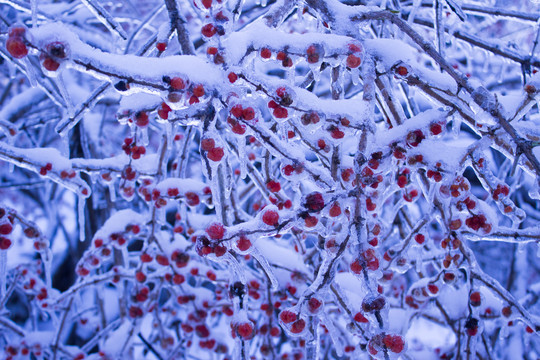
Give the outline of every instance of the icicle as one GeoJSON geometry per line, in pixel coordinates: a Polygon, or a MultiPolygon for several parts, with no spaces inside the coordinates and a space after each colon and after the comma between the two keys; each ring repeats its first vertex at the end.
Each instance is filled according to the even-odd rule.
{"type": "Polygon", "coordinates": [[[143,145],[146,147],[148,146],[149,142],[148,130],[145,126],[145,128],[138,128],[138,135],[140,135],[140,139],[138,142],[138,143],[143,145]]]}
{"type": "Polygon", "coordinates": [[[540,177],[537,177],[535,180],[533,185],[529,192],[529,196],[533,199],[536,200],[540,200],[540,177]]]}
{"type": "Polygon", "coordinates": [[[306,360],[315,360],[319,359],[318,355],[319,351],[319,346],[320,334],[319,329],[320,327],[318,323],[318,318],[313,316],[312,321],[314,322],[313,327],[313,329],[314,327],[316,332],[316,336],[311,338],[310,340],[306,341],[306,360]]]}
{"type": "Polygon", "coordinates": [[[78,198],[78,205],[77,203],[78,209],[78,213],[79,235],[79,240],[84,243],[85,237],[85,204],[86,200],[83,195],[79,195],[78,198]]]}
{"type": "Polygon", "coordinates": [[[455,140],[456,138],[456,141],[459,137],[461,125],[461,117],[457,116],[454,116],[452,120],[452,133],[455,140]]]}
{"type": "Polygon", "coordinates": [[[417,12],[420,6],[422,1],[420,0],[413,0],[413,5],[411,11],[410,10],[408,21],[409,25],[412,25],[417,12]]]}
{"type": "Polygon", "coordinates": [[[69,152],[70,138],[69,136],[65,136],[68,132],[67,130],[65,133],[61,135],[60,140],[60,150],[61,154],[67,158],[69,158],[69,152]]]}
{"type": "Polygon", "coordinates": [[[325,279],[325,275],[329,266],[334,259],[333,256],[328,256],[328,255],[327,251],[323,253],[324,258],[323,262],[319,268],[318,271],[318,275],[310,286],[309,290],[314,293],[320,286],[325,279]]]}
{"type": "Polygon", "coordinates": [[[243,138],[238,138],[237,141],[238,159],[240,163],[240,175],[241,179],[245,179],[247,175],[247,171],[246,158],[247,158],[245,150],[246,146],[245,145],[245,139],[243,138]]]}
{"type": "Polygon", "coordinates": [[[358,68],[352,68],[350,72],[351,80],[352,84],[356,86],[360,84],[360,72],[358,68]]]}
{"type": "Polygon", "coordinates": [[[167,121],[165,124],[166,133],[167,139],[167,151],[171,151],[173,147],[173,127],[171,123],[172,122],[167,121]]]}
{"type": "Polygon", "coordinates": [[[39,0],[31,0],[31,9],[32,23],[32,27],[35,28],[37,27],[37,11],[38,13],[37,2],[39,0]]]}
{"type": "Polygon", "coordinates": [[[242,284],[246,284],[246,279],[245,275],[240,266],[240,265],[236,259],[229,253],[227,253],[225,257],[225,259],[230,266],[233,271],[234,275],[236,276],[233,277],[242,283],[242,284]]]}
{"type": "Polygon", "coordinates": [[[59,89],[61,95],[64,100],[65,104],[66,104],[67,112],[70,118],[71,118],[75,115],[75,110],[70,96],[68,91],[67,90],[64,79],[63,78],[63,73],[60,73],[57,78],[53,78],[55,83],[59,89]]]}
{"type": "Polygon", "coordinates": [[[278,287],[278,282],[273,271],[265,257],[262,255],[256,247],[253,247],[251,254],[258,262],[264,270],[268,277],[271,285],[271,290],[273,291],[277,291],[278,287]]]}
{"type": "Polygon", "coordinates": [[[337,331],[332,321],[326,312],[322,312],[321,317],[323,318],[323,322],[330,335],[332,342],[333,342],[335,351],[336,351],[337,357],[342,357],[343,355],[343,348],[340,340],[341,336],[340,335],[337,331]]]}
{"type": "Polygon", "coordinates": [[[26,74],[30,83],[31,87],[37,87],[38,84],[37,81],[36,75],[34,71],[34,68],[30,61],[28,57],[25,57],[23,60],[26,70],[26,74]]]}
{"type": "Polygon", "coordinates": [[[6,270],[7,264],[7,253],[4,249],[3,251],[0,251],[0,299],[4,299],[5,294],[6,290],[6,284],[7,268],[6,270]]]}
{"type": "Polygon", "coordinates": [[[233,175],[231,167],[227,165],[225,168],[225,190],[225,199],[230,199],[231,194],[234,186],[233,175]]]}
{"type": "Polygon", "coordinates": [[[107,184],[109,191],[110,200],[113,204],[116,200],[116,193],[115,189],[114,184],[111,180],[110,182],[107,182],[107,184]]]}
{"type": "Polygon", "coordinates": [[[128,267],[129,263],[129,258],[128,249],[126,245],[122,246],[121,245],[120,251],[121,249],[122,261],[125,267],[128,267]]]}
{"type": "Polygon", "coordinates": [[[92,108],[93,104],[97,103],[103,96],[103,95],[110,86],[110,82],[104,82],[93,91],[93,92],[87,99],[87,100],[77,106],[77,109],[73,112],[76,114],[72,117],[65,116],[61,121],[59,121],[54,130],[59,133],[60,136],[65,136],[70,129],[72,128],[81,120],[88,109],[92,108]]]}
{"type": "Polygon", "coordinates": [[[44,248],[40,253],[44,268],[45,276],[46,283],[47,289],[51,289],[52,285],[52,253],[49,247],[44,248]]]}

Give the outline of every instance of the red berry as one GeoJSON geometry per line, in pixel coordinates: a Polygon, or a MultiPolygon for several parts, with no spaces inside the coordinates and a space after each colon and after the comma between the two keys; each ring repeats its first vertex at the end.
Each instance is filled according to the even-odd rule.
{"type": "Polygon", "coordinates": [[[87,276],[90,272],[87,268],[83,267],[81,267],[77,269],[77,271],[78,275],[83,276],[87,276]]]}
{"type": "Polygon", "coordinates": [[[288,116],[288,112],[286,108],[279,106],[277,106],[273,111],[273,115],[277,118],[287,118],[288,116]]]}
{"type": "Polygon", "coordinates": [[[503,316],[508,317],[510,317],[512,313],[511,307],[509,306],[507,306],[502,308],[502,312],[503,316]]]}
{"type": "Polygon", "coordinates": [[[224,155],[224,151],[222,147],[215,147],[208,151],[207,155],[209,159],[215,162],[219,162],[223,157],[224,155]]]}
{"type": "Polygon", "coordinates": [[[267,48],[262,48],[260,52],[261,57],[265,59],[269,59],[271,56],[271,50],[267,48]]]}
{"type": "Polygon", "coordinates": [[[188,192],[185,194],[186,202],[189,206],[195,206],[199,204],[200,202],[199,196],[195,193],[191,192],[188,192]]]}
{"type": "Polygon", "coordinates": [[[358,44],[354,44],[350,43],[352,44],[348,44],[348,47],[350,51],[355,52],[361,52],[361,48],[358,44]]]}
{"type": "Polygon", "coordinates": [[[167,257],[163,255],[160,254],[156,256],[156,260],[158,263],[159,264],[163,266],[167,266],[169,265],[169,261],[167,257]]]}
{"type": "Polygon", "coordinates": [[[253,333],[253,328],[251,324],[249,323],[244,323],[237,325],[236,329],[239,336],[244,339],[249,339],[253,333]]]}
{"type": "Polygon", "coordinates": [[[437,135],[441,133],[442,131],[442,126],[440,124],[436,123],[430,126],[430,131],[433,135],[437,135]]]}
{"type": "Polygon", "coordinates": [[[3,235],[7,235],[11,233],[12,231],[12,225],[9,223],[5,223],[1,225],[0,226],[0,234],[3,235]]]}
{"type": "Polygon", "coordinates": [[[278,225],[279,219],[279,215],[276,211],[272,210],[269,210],[265,212],[262,217],[262,221],[266,224],[270,226],[274,226],[278,225]]]}
{"type": "Polygon", "coordinates": [[[281,190],[281,186],[279,182],[272,180],[270,180],[266,185],[267,189],[272,192],[275,193],[280,191],[281,190]]]}
{"type": "Polygon", "coordinates": [[[311,313],[317,313],[320,308],[322,304],[322,302],[318,299],[314,297],[313,297],[309,299],[308,304],[308,308],[311,313]]]}
{"type": "Polygon", "coordinates": [[[137,281],[142,283],[146,281],[146,275],[142,272],[140,271],[136,273],[136,279],[137,281]]]}
{"type": "Polygon", "coordinates": [[[171,88],[175,89],[176,90],[182,90],[185,88],[185,84],[184,80],[180,77],[173,77],[170,82],[171,88]]]}
{"type": "Polygon", "coordinates": [[[137,126],[141,127],[145,127],[148,125],[149,121],[149,120],[148,116],[146,112],[138,112],[135,114],[136,124],[137,126]]]}
{"type": "Polygon", "coordinates": [[[201,97],[205,95],[205,91],[203,85],[201,84],[197,85],[193,88],[193,95],[197,97],[201,97]]]}
{"type": "Polygon", "coordinates": [[[347,57],[346,63],[349,68],[356,68],[360,65],[361,61],[361,59],[360,58],[352,54],[347,57]]]}
{"type": "Polygon", "coordinates": [[[206,24],[201,28],[201,32],[204,36],[209,38],[215,35],[217,31],[215,26],[212,24],[206,24]]]}
{"type": "Polygon", "coordinates": [[[243,115],[243,109],[242,105],[238,104],[234,106],[233,106],[230,111],[232,115],[236,117],[237,118],[241,118],[243,115]]]}
{"type": "Polygon", "coordinates": [[[220,257],[224,255],[227,251],[227,248],[223,246],[216,246],[214,250],[214,255],[215,253],[216,257],[220,257]]]}
{"type": "Polygon", "coordinates": [[[358,274],[360,274],[363,268],[358,259],[356,260],[350,264],[350,269],[353,273],[358,274]]]}
{"type": "Polygon", "coordinates": [[[4,237],[0,237],[0,250],[6,250],[10,247],[12,243],[10,239],[4,237]]]}
{"type": "Polygon", "coordinates": [[[291,58],[290,57],[286,57],[282,62],[282,66],[285,67],[291,67],[293,66],[293,62],[291,58]]]}
{"type": "Polygon", "coordinates": [[[142,263],[148,263],[152,261],[153,260],[152,256],[147,253],[142,253],[144,254],[141,254],[140,258],[142,263]]]}
{"type": "Polygon", "coordinates": [[[419,244],[423,244],[425,240],[425,236],[422,234],[419,234],[415,235],[415,241],[419,244]]]}
{"type": "Polygon", "coordinates": [[[243,109],[242,115],[245,120],[252,120],[255,116],[255,112],[253,108],[252,107],[248,107],[248,108],[243,109]]]}
{"type": "Polygon", "coordinates": [[[324,199],[321,193],[317,192],[313,192],[306,196],[305,205],[305,207],[309,210],[317,212],[321,211],[324,208],[325,204],[324,199]]]}
{"type": "Polygon", "coordinates": [[[370,321],[360,312],[359,312],[355,314],[354,319],[356,322],[363,323],[367,323],[370,321]]]}
{"type": "Polygon", "coordinates": [[[470,295],[470,302],[471,306],[477,307],[481,305],[481,297],[480,293],[476,291],[477,292],[472,292],[470,295]]]}
{"type": "Polygon", "coordinates": [[[297,316],[294,312],[286,310],[285,310],[281,312],[279,316],[281,321],[287,324],[296,321],[297,317],[297,316]]]}
{"type": "Polygon", "coordinates": [[[308,215],[304,220],[305,222],[305,226],[309,228],[314,227],[316,226],[318,222],[318,218],[317,217],[308,215]]]}
{"type": "Polygon", "coordinates": [[[320,53],[320,49],[318,46],[314,45],[310,45],[307,50],[306,52],[308,56],[307,55],[307,59],[308,63],[313,64],[318,62],[320,57],[319,51],[320,53]]]}
{"type": "Polygon", "coordinates": [[[366,201],[366,207],[368,211],[374,211],[376,207],[376,204],[373,203],[371,199],[372,198],[367,198],[366,201]]]}
{"type": "Polygon", "coordinates": [[[342,131],[337,127],[331,127],[331,137],[335,139],[342,139],[344,136],[345,135],[343,131],[342,131]]]}
{"type": "Polygon", "coordinates": [[[160,52],[162,52],[166,50],[167,44],[164,42],[158,42],[156,45],[157,50],[160,52]]]}
{"type": "Polygon", "coordinates": [[[401,76],[406,76],[408,73],[408,69],[404,66],[399,66],[398,68],[397,66],[396,73],[401,76]]]}
{"type": "Polygon", "coordinates": [[[210,336],[210,332],[207,327],[206,325],[202,324],[195,326],[195,331],[198,337],[203,338],[209,337],[210,336]]]}
{"type": "Polygon", "coordinates": [[[167,195],[171,197],[175,197],[179,195],[179,191],[178,188],[169,188],[167,191],[167,195]]]}
{"type": "Polygon", "coordinates": [[[207,270],[206,276],[207,276],[209,280],[214,281],[218,278],[217,277],[215,273],[213,271],[209,270],[208,272],[207,270]]]}
{"type": "Polygon", "coordinates": [[[291,164],[287,165],[283,167],[283,171],[286,176],[291,176],[295,169],[291,164]]]}
{"type": "Polygon", "coordinates": [[[404,175],[400,175],[398,178],[397,183],[400,188],[404,188],[407,185],[408,181],[407,177],[404,175]]]}
{"type": "Polygon", "coordinates": [[[235,122],[232,127],[231,129],[233,133],[240,135],[241,135],[245,134],[246,130],[246,126],[242,124],[238,123],[240,122],[235,122]]]}
{"type": "Polygon", "coordinates": [[[241,236],[237,241],[236,244],[239,250],[242,251],[247,251],[251,246],[252,245],[250,240],[246,237],[245,236],[241,236]]]}
{"type": "Polygon", "coordinates": [[[329,215],[332,217],[336,217],[340,215],[341,213],[341,208],[339,203],[337,202],[335,202],[332,206],[329,211],[329,215]]]}
{"type": "Polygon", "coordinates": [[[222,239],[225,233],[225,229],[223,225],[219,223],[214,223],[209,226],[206,230],[206,232],[210,238],[214,240],[218,240],[222,239]]]}
{"type": "Polygon", "coordinates": [[[8,36],[11,38],[22,37],[25,35],[26,29],[25,27],[21,26],[15,26],[8,29],[8,36]]]}
{"type": "Polygon", "coordinates": [[[57,71],[60,65],[59,63],[50,57],[47,56],[43,61],[43,63],[42,64],[45,69],[49,71],[57,71]]]}
{"type": "Polygon", "coordinates": [[[23,58],[28,54],[28,50],[22,39],[18,37],[11,37],[7,39],[6,44],[6,48],[7,50],[14,58],[19,59],[23,58]]]}
{"type": "Polygon", "coordinates": [[[386,335],[384,338],[384,343],[387,348],[391,351],[395,353],[400,353],[403,351],[404,347],[404,341],[402,337],[398,335],[386,335]]]}
{"type": "Polygon", "coordinates": [[[228,74],[228,78],[231,83],[235,83],[238,78],[237,74],[233,73],[235,72],[231,72],[228,74]]]}
{"type": "Polygon", "coordinates": [[[305,326],[306,325],[304,320],[303,319],[299,319],[292,324],[291,328],[291,332],[295,334],[299,334],[300,333],[304,330],[305,326]]]}
{"type": "Polygon", "coordinates": [[[209,9],[212,5],[212,0],[202,0],[201,2],[203,6],[207,9],[209,9]]]}
{"type": "Polygon", "coordinates": [[[211,138],[206,138],[201,140],[201,149],[205,151],[209,151],[215,148],[215,140],[211,138]]]}

